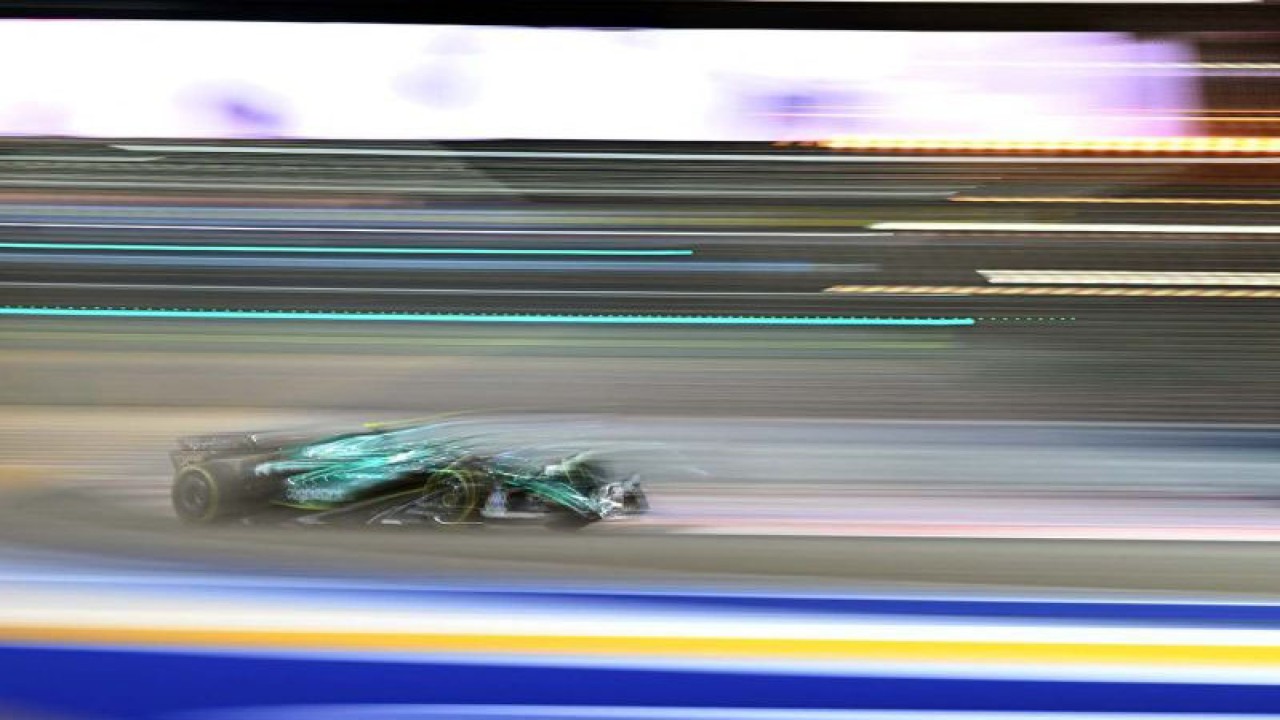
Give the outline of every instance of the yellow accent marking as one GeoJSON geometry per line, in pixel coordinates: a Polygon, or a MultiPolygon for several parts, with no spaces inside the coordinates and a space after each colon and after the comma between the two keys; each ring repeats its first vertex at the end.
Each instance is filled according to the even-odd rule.
{"type": "Polygon", "coordinates": [[[1082,643],[950,642],[895,640],[739,638],[727,637],[582,636],[489,634],[251,630],[225,629],[28,626],[0,627],[0,643],[32,643],[196,647],[277,648],[322,650],[490,653],[528,653],[562,655],[629,655],[715,658],[748,657],[826,660],[946,662],[1124,664],[1247,666],[1280,666],[1280,646],[1086,644],[1082,643]]]}

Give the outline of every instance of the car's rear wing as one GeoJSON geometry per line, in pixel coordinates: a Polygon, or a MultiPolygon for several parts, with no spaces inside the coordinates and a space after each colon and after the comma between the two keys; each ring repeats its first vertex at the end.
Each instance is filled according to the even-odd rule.
{"type": "Polygon", "coordinates": [[[341,437],[330,431],[324,433],[278,431],[274,432],[204,434],[177,438],[178,449],[170,452],[171,461],[175,469],[221,457],[236,457],[267,453],[332,437],[341,437]]]}
{"type": "Polygon", "coordinates": [[[256,452],[280,449],[315,442],[319,440],[341,438],[343,434],[330,429],[325,431],[297,431],[245,432],[197,435],[180,437],[177,441],[179,448],[183,450],[210,452],[256,452]]]}

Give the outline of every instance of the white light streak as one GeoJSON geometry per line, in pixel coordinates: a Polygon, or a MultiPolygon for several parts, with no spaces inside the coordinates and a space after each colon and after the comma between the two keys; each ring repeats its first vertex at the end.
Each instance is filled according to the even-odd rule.
{"type": "Polygon", "coordinates": [[[1055,232],[1062,233],[1134,233],[1157,234],[1219,234],[1280,235],[1280,226],[1270,225],[1223,225],[1189,224],[1185,225],[1151,224],[1071,223],[1015,223],[993,222],[879,222],[867,226],[873,230],[913,232],[1008,232],[1031,233],[1055,232]]]}
{"type": "Polygon", "coordinates": [[[1177,286],[1225,286],[1280,287],[1280,273],[1271,272],[1193,271],[1180,272],[1128,271],[1027,270],[978,270],[977,272],[993,284],[1022,284],[1104,285],[1177,286]]]}

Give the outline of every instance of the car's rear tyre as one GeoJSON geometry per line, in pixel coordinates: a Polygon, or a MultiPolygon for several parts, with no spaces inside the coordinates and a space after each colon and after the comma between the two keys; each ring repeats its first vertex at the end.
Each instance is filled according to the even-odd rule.
{"type": "Polygon", "coordinates": [[[479,483],[465,470],[448,469],[436,473],[430,477],[424,488],[425,511],[434,522],[443,525],[453,525],[466,524],[476,519],[482,500],[482,490],[479,483]]]}
{"type": "Polygon", "coordinates": [[[207,525],[227,521],[243,514],[243,494],[240,481],[231,468],[221,463],[202,463],[187,466],[180,469],[175,476],[171,492],[173,508],[179,519],[188,524],[207,525]]]}

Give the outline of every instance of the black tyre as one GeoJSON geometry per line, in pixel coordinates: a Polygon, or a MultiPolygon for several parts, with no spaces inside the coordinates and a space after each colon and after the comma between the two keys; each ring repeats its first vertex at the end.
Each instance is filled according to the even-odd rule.
{"type": "Polygon", "coordinates": [[[183,467],[175,474],[171,495],[174,511],[182,521],[191,524],[209,525],[233,519],[244,514],[244,495],[241,481],[231,468],[219,463],[203,463],[183,467]]]}
{"type": "Polygon", "coordinates": [[[482,488],[472,475],[464,470],[449,469],[434,474],[427,482],[424,488],[424,509],[436,523],[444,525],[466,524],[474,520],[478,513],[482,500],[482,488]]]}
{"type": "Polygon", "coordinates": [[[651,509],[645,491],[637,485],[624,494],[623,505],[623,512],[629,514],[641,514],[646,513],[651,509]]]}

